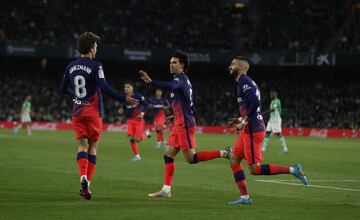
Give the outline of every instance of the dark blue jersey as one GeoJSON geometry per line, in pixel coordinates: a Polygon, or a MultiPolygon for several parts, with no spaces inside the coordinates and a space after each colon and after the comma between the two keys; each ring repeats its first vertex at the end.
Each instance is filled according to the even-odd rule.
{"type": "Polygon", "coordinates": [[[265,130],[265,125],[261,114],[260,107],[260,102],[261,98],[260,95],[260,91],[257,85],[249,76],[245,75],[241,75],[238,82],[237,93],[237,101],[239,105],[239,112],[242,117],[247,116],[249,117],[248,123],[245,128],[245,132],[248,133],[263,131],[265,130]]]}
{"type": "Polygon", "coordinates": [[[101,63],[87,57],[81,57],[70,63],[66,68],[62,82],[61,88],[63,92],[69,95],[73,98],[73,109],[72,114],[73,116],[90,117],[103,117],[103,104],[102,99],[101,92],[104,92],[111,96],[115,99],[121,102],[125,102],[125,96],[122,96],[109,86],[107,85],[104,74],[103,68],[101,63]]]}
{"type": "Polygon", "coordinates": [[[152,84],[158,87],[169,89],[171,90],[170,96],[171,102],[171,106],[173,110],[174,116],[174,125],[176,126],[191,127],[196,125],[194,116],[194,112],[193,93],[192,86],[188,78],[185,73],[177,74],[171,82],[164,82],[160,81],[152,80],[152,84]]]}
{"type": "Polygon", "coordinates": [[[144,96],[139,93],[135,92],[131,97],[135,98],[135,99],[139,100],[139,104],[133,105],[125,105],[124,107],[127,120],[128,119],[131,119],[140,120],[143,118],[138,117],[141,113],[142,112],[146,112],[148,108],[148,103],[144,96]]]}
{"type": "Polygon", "coordinates": [[[154,118],[159,117],[165,117],[165,108],[169,106],[170,104],[167,99],[163,98],[158,99],[155,97],[154,97],[150,99],[150,104],[152,105],[153,111],[153,116],[154,118]]]}

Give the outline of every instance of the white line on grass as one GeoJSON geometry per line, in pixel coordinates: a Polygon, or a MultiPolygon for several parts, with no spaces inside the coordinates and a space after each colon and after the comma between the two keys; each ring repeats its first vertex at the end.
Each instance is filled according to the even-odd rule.
{"type": "Polygon", "coordinates": [[[310,185],[305,186],[302,184],[295,183],[291,183],[283,181],[265,180],[254,180],[257,182],[271,183],[276,184],[290,185],[299,186],[309,187],[316,188],[331,189],[336,190],[347,191],[360,192],[360,189],[343,188],[339,187],[325,186],[318,185],[314,185],[308,184],[310,185]]]}

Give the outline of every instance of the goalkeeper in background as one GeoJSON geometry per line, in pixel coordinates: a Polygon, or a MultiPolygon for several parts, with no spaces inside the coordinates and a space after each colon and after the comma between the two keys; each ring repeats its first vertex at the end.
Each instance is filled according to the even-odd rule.
{"type": "Polygon", "coordinates": [[[282,153],[286,154],[289,152],[288,151],[285,140],[282,134],[281,123],[282,123],[281,114],[281,103],[276,90],[272,89],[270,92],[270,98],[272,99],[269,110],[264,112],[263,114],[269,113],[270,111],[270,116],[269,120],[267,124],[265,137],[262,146],[262,151],[265,152],[269,143],[271,133],[272,133],[276,134],[282,147],[282,153]]]}

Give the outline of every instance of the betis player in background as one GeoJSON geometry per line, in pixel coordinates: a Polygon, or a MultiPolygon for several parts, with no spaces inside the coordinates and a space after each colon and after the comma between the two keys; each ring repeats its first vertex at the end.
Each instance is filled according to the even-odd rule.
{"type": "Polygon", "coordinates": [[[29,136],[30,136],[32,132],[31,131],[31,119],[30,115],[31,111],[31,98],[33,98],[29,95],[27,95],[24,102],[23,102],[21,110],[21,121],[20,125],[16,126],[14,129],[14,133],[16,134],[23,126],[25,123],[27,126],[27,131],[29,136]]]}
{"type": "Polygon", "coordinates": [[[281,146],[282,146],[282,152],[287,155],[288,151],[284,137],[282,135],[281,125],[282,121],[281,116],[281,104],[280,100],[277,96],[277,91],[271,89],[270,93],[270,97],[272,100],[270,105],[270,109],[263,113],[267,113],[270,112],[270,118],[268,122],[266,130],[266,134],[262,145],[262,151],[265,152],[267,148],[270,138],[271,133],[273,133],[277,135],[281,146]]]}

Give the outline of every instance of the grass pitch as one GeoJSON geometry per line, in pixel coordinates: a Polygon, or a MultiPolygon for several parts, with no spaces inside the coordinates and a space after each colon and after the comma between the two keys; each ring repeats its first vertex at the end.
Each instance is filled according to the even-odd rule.
{"type": "MultiPolygon", "coordinates": [[[[187,164],[180,153],[176,159],[176,169],[171,199],[156,199],[147,197],[148,193],[157,191],[162,187],[163,165],[163,149],[154,149],[155,139],[146,139],[139,147],[143,160],[139,162],[130,162],[132,154],[124,133],[104,133],[98,150],[97,167],[91,187],[93,196],[91,201],[85,201],[78,194],[80,186],[76,163],[76,145],[72,132],[35,131],[29,138],[24,130],[14,137],[10,130],[0,129],[0,219],[125,219],[223,219],[360,219],[360,176],[359,172],[360,140],[350,139],[323,139],[292,137],[286,138],[289,149],[289,155],[279,154],[280,148],[277,138],[273,136],[263,162],[284,165],[291,165],[299,161],[309,179],[310,187],[301,186],[299,181],[290,175],[264,176],[253,176],[246,170],[248,190],[253,200],[253,206],[229,206],[227,202],[237,199],[239,195],[227,160],[219,159],[194,165],[187,164]]],[[[197,135],[198,150],[219,149],[234,143],[235,135],[197,135]]]]}

